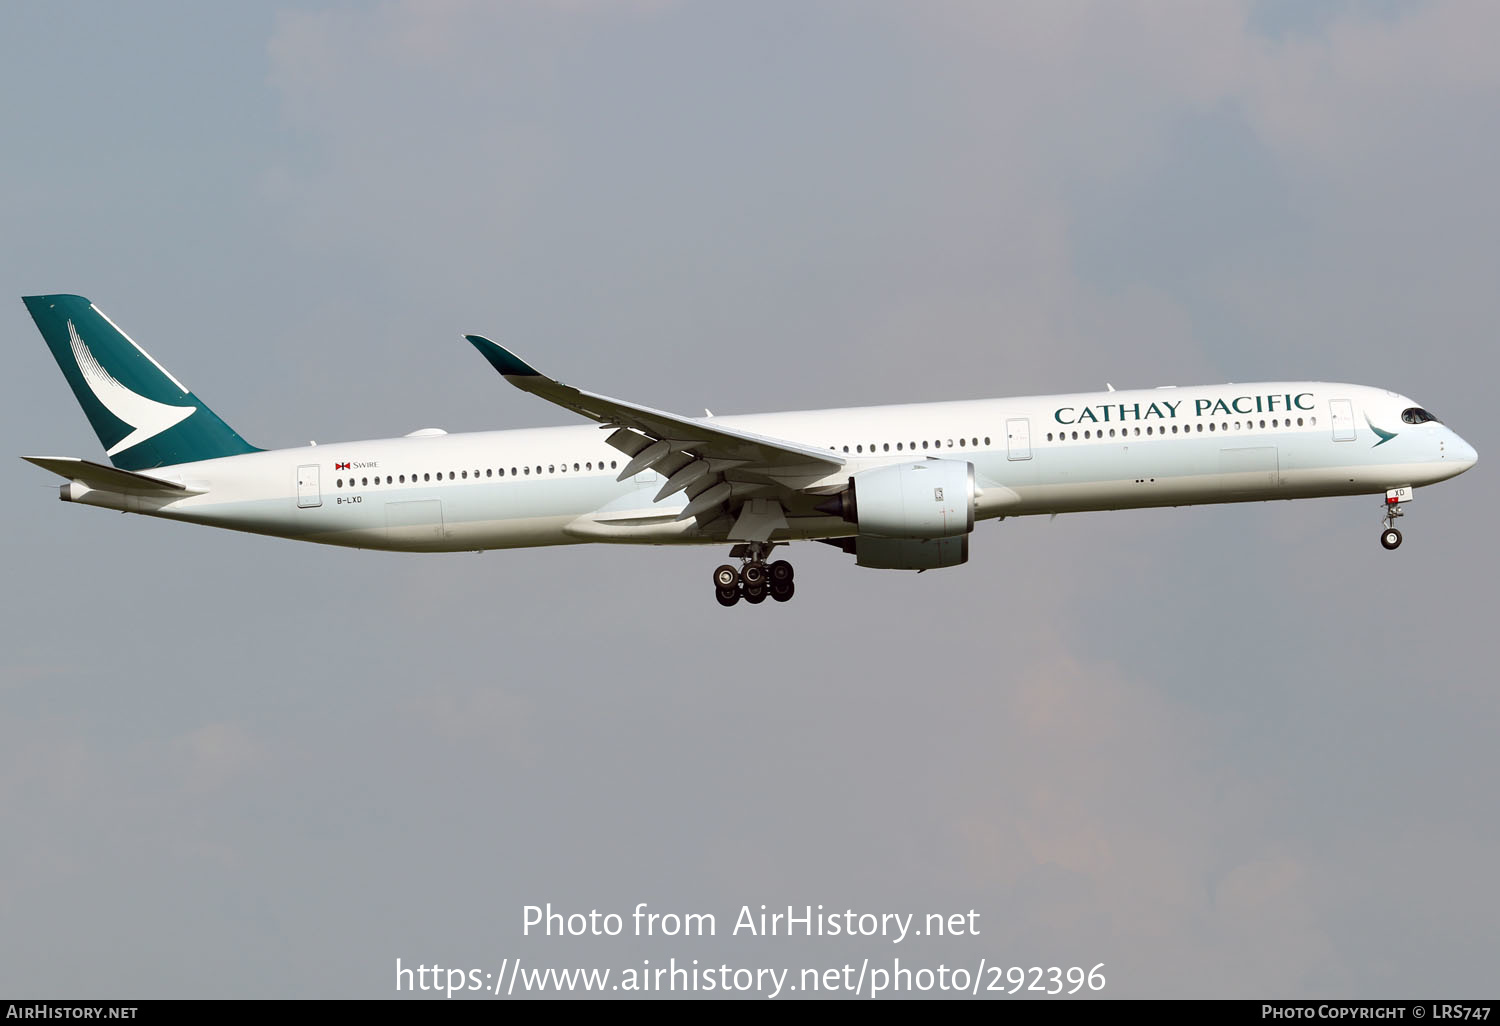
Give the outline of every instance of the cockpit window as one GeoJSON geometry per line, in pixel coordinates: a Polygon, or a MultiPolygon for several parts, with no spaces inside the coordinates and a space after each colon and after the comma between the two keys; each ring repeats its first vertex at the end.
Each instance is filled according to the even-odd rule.
{"type": "Polygon", "coordinates": [[[1410,424],[1420,424],[1426,422],[1432,422],[1441,423],[1436,417],[1424,409],[1414,407],[1403,410],[1402,417],[1403,422],[1410,424]]]}

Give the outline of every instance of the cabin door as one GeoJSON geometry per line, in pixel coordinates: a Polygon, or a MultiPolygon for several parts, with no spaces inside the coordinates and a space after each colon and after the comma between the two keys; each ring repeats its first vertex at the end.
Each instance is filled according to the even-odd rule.
{"type": "Polygon", "coordinates": [[[1356,435],[1354,417],[1351,400],[1343,399],[1330,400],[1330,409],[1334,441],[1353,441],[1356,435]]]}
{"type": "Polygon", "coordinates": [[[318,465],[305,465],[299,467],[297,471],[297,503],[299,508],[308,508],[321,506],[320,482],[320,469],[318,465]]]}
{"type": "Polygon", "coordinates": [[[1029,427],[1029,418],[1016,418],[1006,421],[1008,456],[1009,460],[1027,460],[1031,458],[1031,451],[1029,427]]]}

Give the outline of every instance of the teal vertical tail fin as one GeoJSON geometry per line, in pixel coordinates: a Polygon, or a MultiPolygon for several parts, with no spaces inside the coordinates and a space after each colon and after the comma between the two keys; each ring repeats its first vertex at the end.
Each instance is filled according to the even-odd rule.
{"type": "Polygon", "coordinates": [[[30,313],[115,467],[130,472],[257,451],[86,299],[72,294],[22,297],[30,313]]]}

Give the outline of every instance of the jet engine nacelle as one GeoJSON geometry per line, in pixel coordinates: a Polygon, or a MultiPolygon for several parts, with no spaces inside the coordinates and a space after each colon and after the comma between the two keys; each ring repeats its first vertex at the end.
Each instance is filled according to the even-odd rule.
{"type": "Polygon", "coordinates": [[[925,539],[892,539],[869,535],[860,535],[852,539],[839,540],[851,544],[845,549],[855,554],[857,566],[877,569],[924,570],[950,567],[967,562],[969,555],[969,537],[965,535],[953,538],[925,539]]]}
{"type": "Polygon", "coordinates": [[[977,500],[972,463],[932,459],[872,469],[852,476],[847,489],[818,507],[858,526],[859,534],[891,539],[938,539],[964,536],[973,530],[977,500]]]}

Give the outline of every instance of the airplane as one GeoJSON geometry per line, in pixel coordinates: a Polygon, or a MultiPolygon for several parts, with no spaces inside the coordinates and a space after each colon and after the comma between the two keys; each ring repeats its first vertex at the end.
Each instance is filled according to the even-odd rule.
{"type": "Polygon", "coordinates": [[[595,424],[453,434],[429,427],[395,438],[262,450],[248,443],[84,297],[58,294],[22,298],[104,447],[110,465],[74,457],[23,457],[63,478],[62,501],[308,542],[393,551],[466,551],[580,543],[730,545],[730,560],[712,573],[716,600],[725,606],[789,600],[796,590],[791,562],[767,558],[792,541],[818,541],[839,547],[861,567],[923,571],[967,563],[971,533],[979,521],[1029,515],[1367,494],[1382,496],[1382,546],[1395,550],[1403,539],[1396,525],[1415,488],[1447,480],[1476,465],[1476,450],[1415,401],[1395,392],[1361,385],[1300,381],[1159,388],[727,416],[687,417],[585,391],[545,376],[506,348],[480,335],[463,336],[507,382],[595,424]]]}

